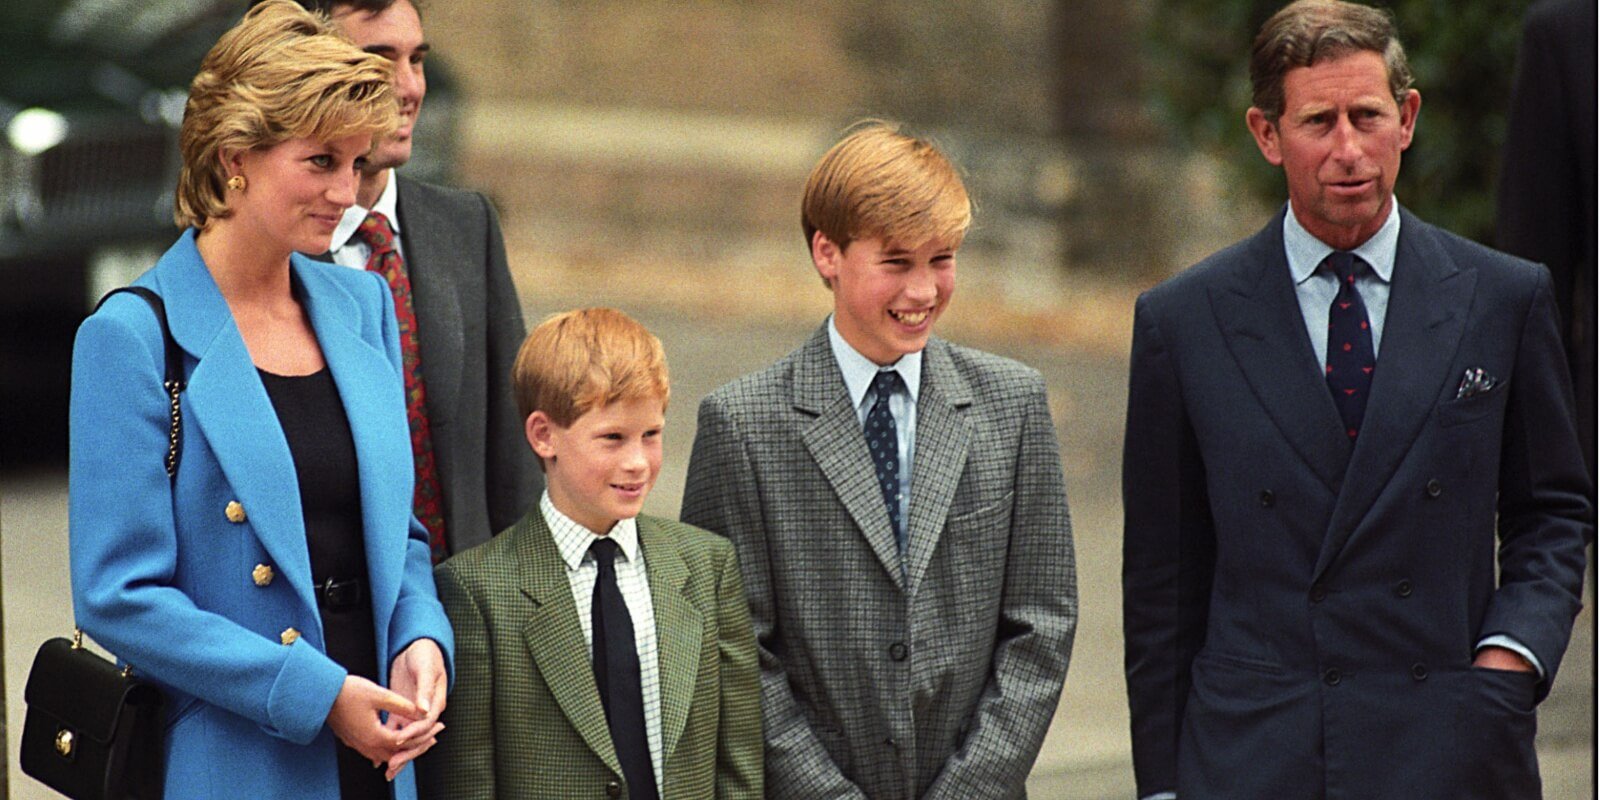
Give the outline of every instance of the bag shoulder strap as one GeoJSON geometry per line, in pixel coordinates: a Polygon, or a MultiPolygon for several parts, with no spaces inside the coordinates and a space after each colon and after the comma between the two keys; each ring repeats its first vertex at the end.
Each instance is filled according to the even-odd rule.
{"type": "Polygon", "coordinates": [[[143,299],[152,309],[160,326],[164,342],[165,360],[163,387],[167,392],[170,399],[170,415],[169,447],[165,462],[166,470],[170,481],[175,479],[181,452],[182,433],[180,401],[179,397],[185,386],[182,368],[182,351],[170,331],[163,301],[159,294],[148,288],[140,286],[128,286],[115,289],[107,293],[95,306],[96,312],[112,295],[123,292],[133,294],[143,299]]]}

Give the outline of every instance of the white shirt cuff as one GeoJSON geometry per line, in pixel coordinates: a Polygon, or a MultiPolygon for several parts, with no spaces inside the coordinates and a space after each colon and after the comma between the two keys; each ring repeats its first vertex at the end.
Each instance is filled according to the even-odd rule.
{"type": "Polygon", "coordinates": [[[1507,635],[1499,634],[1484,638],[1478,643],[1475,652],[1491,646],[1505,648],[1525,658],[1533,667],[1541,680],[1545,679],[1545,671],[1539,660],[1530,650],[1517,640],[1507,635]]]}

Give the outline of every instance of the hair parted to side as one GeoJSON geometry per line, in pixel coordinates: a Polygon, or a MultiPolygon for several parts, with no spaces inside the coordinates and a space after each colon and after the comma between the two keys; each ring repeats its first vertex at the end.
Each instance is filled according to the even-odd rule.
{"type": "Polygon", "coordinates": [[[880,237],[912,249],[932,240],[958,247],[971,224],[972,203],[956,168],[931,141],[899,133],[899,125],[878,120],[865,120],[824,154],[808,178],[802,201],[802,225],[808,248],[818,230],[842,250],[857,239],[880,237]]]}
{"type": "Polygon", "coordinates": [[[392,64],[385,58],[363,52],[338,33],[326,17],[314,15],[291,0],[265,0],[254,7],[212,47],[191,85],[179,137],[182,164],[174,208],[177,225],[203,228],[213,219],[227,217],[225,170],[219,155],[222,151],[267,148],[290,139],[305,138],[326,142],[352,135],[371,134],[376,142],[398,127],[398,103],[392,87],[392,64]]]}
{"type": "MultiPolygon", "coordinates": [[[[294,0],[301,6],[311,11],[332,17],[336,11],[346,7],[353,11],[376,14],[386,11],[400,0],[294,0]]],[[[424,0],[407,0],[420,14],[426,5],[424,0]]],[[[254,6],[268,0],[251,0],[250,5],[254,6]]]]}
{"type": "Polygon", "coordinates": [[[526,337],[513,366],[512,380],[520,415],[525,419],[535,411],[542,411],[556,424],[567,428],[586,412],[620,400],[658,398],[665,409],[670,396],[670,382],[664,350],[659,340],[638,322],[617,309],[598,307],[567,311],[547,318],[526,337]]]}
{"type": "Polygon", "coordinates": [[[1274,124],[1284,111],[1284,77],[1289,71],[1363,51],[1378,52],[1384,59],[1391,93],[1398,104],[1402,104],[1413,83],[1413,77],[1391,13],[1385,10],[1339,0],[1298,0],[1281,9],[1264,23],[1253,43],[1250,70],[1253,95],[1252,102],[1274,124]]]}

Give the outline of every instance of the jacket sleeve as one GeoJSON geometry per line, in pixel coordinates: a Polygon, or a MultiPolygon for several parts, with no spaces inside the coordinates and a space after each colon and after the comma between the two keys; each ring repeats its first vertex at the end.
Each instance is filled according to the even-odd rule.
{"type": "Polygon", "coordinates": [[[1580,452],[1572,414],[1572,392],[1557,328],[1549,275],[1541,270],[1527,313],[1508,395],[1499,474],[1499,585],[1490,602],[1478,639],[1504,634],[1527,646],[1537,657],[1546,674],[1539,688],[1539,698],[1547,694],[1567,645],[1575,616],[1580,608],[1586,546],[1595,539],[1594,490],[1580,452]]]}
{"type": "MultiPolygon", "coordinates": [[[[389,624],[387,663],[391,664],[409,645],[421,638],[433,639],[440,648],[449,678],[454,679],[454,640],[451,627],[439,602],[434,585],[429,534],[416,517],[411,514],[409,521],[404,571],[394,611],[389,624]]],[[[373,294],[368,306],[376,310],[378,339],[403,387],[404,376],[397,319],[395,314],[393,296],[386,282],[377,273],[367,272],[372,279],[368,284],[373,294]]],[[[414,480],[414,466],[408,462],[405,473],[414,480]]]]}
{"type": "Polygon", "coordinates": [[[485,247],[487,252],[484,280],[487,308],[486,335],[488,351],[484,355],[487,376],[485,420],[485,492],[491,536],[515,524],[538,499],[542,486],[542,474],[535,463],[523,433],[523,421],[518,414],[511,379],[513,363],[526,335],[524,318],[516,288],[510,276],[504,240],[495,210],[486,198],[478,195],[487,223],[485,247]]]}
{"type": "Polygon", "coordinates": [[[759,670],[756,646],[747,602],[734,549],[730,544],[724,543],[718,549],[717,600],[719,643],[720,706],[715,791],[717,800],[760,800],[763,796],[763,740],[759,670]]]}
{"type": "Polygon", "coordinates": [[[477,599],[451,563],[439,565],[435,573],[440,597],[455,633],[460,656],[455,683],[440,719],[446,726],[433,747],[419,759],[417,772],[421,797],[460,800],[492,800],[496,795],[496,744],[492,703],[494,663],[489,641],[487,621],[477,599]]]}
{"type": "Polygon", "coordinates": [[[80,327],[74,347],[70,409],[69,532],[73,601],[77,622],[91,637],[153,680],[257,722],[267,733],[304,745],[319,733],[347,672],[302,638],[288,647],[200,607],[173,583],[177,566],[177,539],[173,492],[162,459],[168,448],[169,399],[161,387],[165,355],[155,319],[139,300],[112,300],[80,327]]]}
{"type": "Polygon", "coordinates": [[[769,796],[822,800],[865,799],[865,794],[843,775],[809,725],[792,694],[781,657],[771,576],[757,474],[749,459],[735,419],[713,394],[700,403],[698,427],[689,464],[681,520],[722,535],[734,542],[749,604],[761,673],[761,706],[765,731],[765,780],[769,796]]]}
{"type": "Polygon", "coordinates": [[[1178,742],[1190,684],[1191,663],[1204,640],[1215,555],[1215,539],[1204,472],[1196,438],[1189,421],[1175,363],[1147,297],[1142,297],[1136,306],[1123,463],[1124,544],[1123,549],[1123,599],[1125,662],[1130,709],[1133,756],[1138,797],[1174,790],[1177,783],[1178,742]]]}
{"type": "Polygon", "coordinates": [[[923,796],[929,800],[1020,795],[1057,708],[1071,653],[1077,621],[1077,593],[1073,540],[1057,436],[1050,414],[1043,379],[1034,372],[1022,426],[998,634],[989,677],[964,740],[923,796]]]}

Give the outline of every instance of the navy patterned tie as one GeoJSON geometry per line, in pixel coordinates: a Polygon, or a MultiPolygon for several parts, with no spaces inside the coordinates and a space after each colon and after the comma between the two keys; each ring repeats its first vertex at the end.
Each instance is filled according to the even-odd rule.
{"type": "Polygon", "coordinates": [[[1325,372],[1326,380],[1350,441],[1355,440],[1361,427],[1370,390],[1375,358],[1369,321],[1364,303],[1355,285],[1357,275],[1368,266],[1348,251],[1334,251],[1323,263],[1338,279],[1338,292],[1330,307],[1325,372]]]}
{"type": "Polygon", "coordinates": [[[906,537],[900,514],[900,488],[897,427],[889,406],[890,397],[904,384],[897,370],[878,371],[871,387],[877,396],[866,418],[864,433],[875,468],[876,476],[887,507],[891,527],[895,534],[899,551],[904,555],[906,544],[906,537]]]}
{"type": "Polygon", "coordinates": [[[643,707],[641,671],[630,614],[618,584],[614,562],[620,546],[607,536],[592,542],[590,549],[598,568],[591,610],[593,653],[592,667],[614,746],[628,786],[628,796],[636,800],[655,800],[658,796],[648,742],[643,707]]]}

